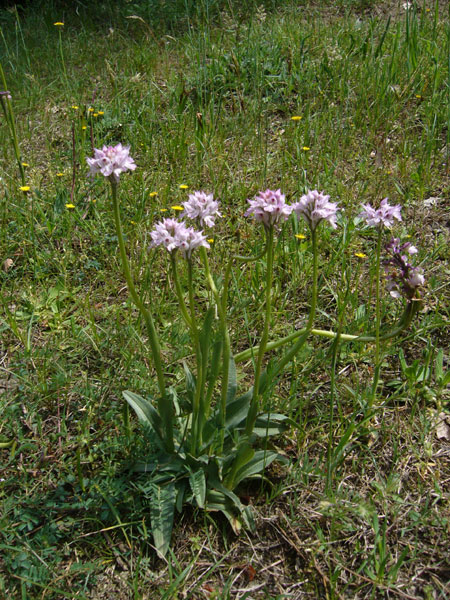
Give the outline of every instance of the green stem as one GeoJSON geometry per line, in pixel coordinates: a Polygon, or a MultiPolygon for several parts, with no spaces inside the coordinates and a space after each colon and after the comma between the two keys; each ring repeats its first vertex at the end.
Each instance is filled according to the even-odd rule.
{"type": "Polygon", "coordinates": [[[210,271],[208,257],[205,248],[200,248],[201,257],[203,262],[208,283],[214,297],[216,303],[219,316],[221,332],[223,343],[223,356],[222,379],[220,406],[220,449],[222,452],[224,443],[226,412],[226,405],[228,388],[230,360],[232,356],[230,338],[226,320],[226,312],[228,288],[228,282],[231,270],[231,260],[228,264],[225,276],[224,290],[221,298],[210,271]]]}
{"type": "Polygon", "coordinates": [[[114,218],[120,253],[123,271],[131,298],[143,316],[147,330],[156,372],[159,391],[158,406],[159,413],[163,422],[165,437],[165,444],[167,451],[173,452],[174,448],[173,437],[173,409],[172,404],[166,394],[165,383],[161,360],[161,352],[159,342],[151,313],[146,308],[135,288],[127,257],[123,236],[120,215],[117,193],[117,183],[111,179],[114,218]]]}
{"type": "Polygon", "coordinates": [[[372,407],[376,399],[376,394],[379,378],[381,365],[380,356],[380,262],[382,233],[382,228],[380,227],[378,231],[376,251],[375,285],[375,299],[376,303],[375,310],[375,347],[374,370],[374,374],[371,397],[368,404],[368,408],[372,407]]]}
{"type": "Polygon", "coordinates": [[[259,347],[255,370],[253,393],[246,422],[245,433],[248,437],[251,435],[256,420],[259,403],[259,387],[262,368],[262,363],[268,340],[268,336],[271,313],[272,303],[273,261],[274,257],[273,226],[271,226],[266,230],[267,244],[267,261],[266,284],[265,315],[263,330],[259,347]]]}
{"type": "Polygon", "coordinates": [[[179,280],[177,269],[175,253],[171,251],[170,256],[172,271],[177,297],[182,315],[187,326],[191,329],[192,327],[192,322],[190,317],[185,303],[182,289],[179,280]]]}
{"type": "Polygon", "coordinates": [[[202,385],[203,377],[203,369],[202,354],[200,345],[198,329],[196,325],[196,320],[193,283],[192,261],[189,257],[187,260],[188,270],[188,285],[191,331],[196,358],[197,368],[197,376],[193,402],[192,426],[191,449],[192,454],[195,456],[202,443],[202,430],[204,417],[201,404],[202,385]]]}

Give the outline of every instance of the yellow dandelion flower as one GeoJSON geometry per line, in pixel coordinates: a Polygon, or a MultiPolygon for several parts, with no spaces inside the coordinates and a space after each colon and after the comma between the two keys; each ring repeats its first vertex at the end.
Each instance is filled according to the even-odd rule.
{"type": "Polygon", "coordinates": [[[185,184],[180,184],[179,187],[179,189],[188,189],[189,186],[185,184]]]}
{"type": "Polygon", "coordinates": [[[80,107],[76,105],[72,105],[71,108],[75,110],[78,110],[79,108],[80,107]]]}
{"type": "Polygon", "coordinates": [[[160,212],[167,212],[168,209],[164,208],[160,209],[160,212]]]}
{"type": "Polygon", "coordinates": [[[212,238],[210,238],[208,239],[207,240],[208,243],[213,243],[214,241],[214,239],[212,238]]]}
{"type": "Polygon", "coordinates": [[[60,172],[55,174],[57,175],[55,176],[59,177],[63,177],[64,174],[60,172]]]}
{"type": "Polygon", "coordinates": [[[178,205],[173,205],[175,206],[171,206],[171,209],[177,211],[183,211],[184,209],[183,207],[178,205]]]}
{"type": "Polygon", "coordinates": [[[93,117],[98,117],[98,113],[94,112],[93,115],[93,117]]]}
{"type": "Polygon", "coordinates": [[[27,164],[29,163],[23,162],[21,163],[23,167],[28,167],[31,165],[27,164]]]}
{"type": "Polygon", "coordinates": [[[87,128],[86,124],[85,126],[84,124],[81,128],[82,130],[86,130],[87,128]]]}
{"type": "Polygon", "coordinates": [[[422,97],[420,94],[416,94],[415,97],[419,99],[423,98],[422,97]]]}
{"type": "Polygon", "coordinates": [[[54,26],[59,27],[65,26],[64,25],[64,23],[62,22],[56,22],[55,21],[54,26]]]}
{"type": "Polygon", "coordinates": [[[101,115],[99,116],[104,115],[104,111],[98,111],[98,115],[101,115]]]}
{"type": "Polygon", "coordinates": [[[306,236],[302,234],[295,234],[295,237],[300,240],[302,240],[306,239],[306,236]]]}
{"type": "Polygon", "coordinates": [[[149,197],[154,197],[158,195],[158,192],[154,191],[153,191],[149,193],[149,197]]]}
{"type": "Polygon", "coordinates": [[[71,203],[66,203],[66,208],[70,209],[74,209],[75,207],[75,205],[71,203]]]}
{"type": "Polygon", "coordinates": [[[296,115],[294,116],[292,116],[291,119],[293,121],[299,121],[304,117],[296,115]]]}
{"type": "Polygon", "coordinates": [[[307,146],[303,146],[302,149],[302,150],[307,151],[311,150],[309,149],[311,148],[307,146]]]}
{"type": "Polygon", "coordinates": [[[367,258],[367,255],[366,254],[361,252],[357,252],[356,254],[355,252],[355,256],[359,258],[363,259],[367,258]]]}
{"type": "Polygon", "coordinates": [[[19,191],[26,192],[30,191],[30,186],[22,186],[19,189],[21,190],[19,191]]]}
{"type": "Polygon", "coordinates": [[[89,107],[88,110],[88,112],[95,112],[94,109],[95,108],[89,107]]]}

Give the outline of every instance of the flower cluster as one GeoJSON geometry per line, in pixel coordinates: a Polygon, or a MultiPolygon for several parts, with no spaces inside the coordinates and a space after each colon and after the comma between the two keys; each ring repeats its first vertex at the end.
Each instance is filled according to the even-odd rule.
{"type": "Polygon", "coordinates": [[[333,228],[337,227],[336,221],[338,208],[337,203],[329,202],[330,196],[315,190],[309,190],[306,194],[301,197],[300,201],[292,205],[292,209],[296,214],[298,218],[302,216],[313,232],[322,220],[327,220],[333,228]]]}
{"type": "Polygon", "coordinates": [[[214,226],[216,217],[222,215],[219,211],[219,203],[213,199],[213,194],[207,194],[201,191],[195,191],[194,193],[189,195],[188,201],[184,202],[183,205],[184,211],[181,216],[185,216],[191,219],[196,220],[203,226],[210,227],[214,226]]]}
{"type": "Polygon", "coordinates": [[[247,200],[251,207],[245,212],[245,216],[252,216],[257,221],[263,223],[266,228],[273,226],[278,229],[280,224],[288,219],[292,211],[292,207],[286,204],[285,200],[285,196],[281,193],[280,189],[273,191],[268,189],[260,193],[252,200],[247,200]]]}
{"type": "Polygon", "coordinates": [[[109,178],[112,182],[118,183],[120,174],[129,170],[133,171],[136,167],[134,159],[130,157],[129,151],[129,147],[125,147],[120,143],[115,146],[105,146],[101,149],[94,149],[94,158],[86,158],[90,171],[90,175],[93,176],[99,173],[109,178]]]}
{"type": "Polygon", "coordinates": [[[413,255],[417,253],[417,248],[408,242],[401,244],[399,238],[393,238],[386,246],[386,250],[391,257],[384,260],[383,264],[387,278],[387,288],[393,298],[399,298],[403,295],[409,301],[413,300],[417,291],[425,282],[423,271],[420,267],[415,267],[408,262],[408,255],[413,255]]]}
{"type": "Polygon", "coordinates": [[[150,234],[152,240],[151,247],[163,246],[170,252],[180,250],[185,257],[190,258],[193,250],[201,246],[211,248],[202,231],[197,231],[192,227],[187,227],[184,223],[171,218],[166,218],[155,225],[155,229],[150,234]]]}
{"type": "Polygon", "coordinates": [[[10,92],[6,90],[7,91],[0,91],[0,97],[5,97],[10,100],[12,99],[11,93],[10,92]]]}
{"type": "Polygon", "coordinates": [[[394,219],[400,221],[402,220],[401,213],[401,205],[396,205],[392,206],[388,204],[388,199],[386,198],[381,201],[380,207],[376,210],[369,204],[362,204],[363,210],[358,217],[362,218],[368,226],[372,226],[378,228],[384,226],[390,229],[394,223],[394,219]]]}

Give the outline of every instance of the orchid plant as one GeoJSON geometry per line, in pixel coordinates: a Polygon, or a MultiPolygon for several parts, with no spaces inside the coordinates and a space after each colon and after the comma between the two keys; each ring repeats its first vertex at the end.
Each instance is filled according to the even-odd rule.
{"type": "MultiPolygon", "coordinates": [[[[151,251],[159,247],[169,253],[172,279],[182,318],[189,333],[195,358],[195,368],[184,362],[186,388],[183,392],[168,384],[163,368],[158,334],[152,313],[135,287],[127,256],[122,230],[118,197],[120,175],[137,167],[127,148],[120,144],[95,150],[95,156],[87,160],[92,175],[100,174],[110,180],[114,218],[123,271],[131,298],[141,313],[147,329],[158,390],[157,398],[143,397],[131,391],[123,392],[124,398],[134,410],[158,449],[151,459],[136,465],[136,470],[148,472],[150,478],[152,531],[156,549],[162,557],[169,547],[175,507],[180,511],[185,501],[208,510],[221,510],[237,532],[243,524],[252,528],[252,510],[240,501],[235,489],[244,480],[263,477],[265,468],[275,460],[286,461],[284,457],[268,447],[267,439],[297,425],[284,414],[262,412],[262,397],[297,354],[310,335],[318,335],[343,341],[375,342],[377,349],[376,362],[378,366],[380,341],[399,334],[411,321],[418,309],[424,278],[422,270],[409,264],[407,258],[417,251],[411,244],[401,244],[395,237],[387,246],[388,257],[382,263],[388,276],[388,289],[394,297],[406,297],[405,310],[398,324],[386,333],[380,333],[379,284],[377,280],[377,321],[374,335],[359,336],[314,329],[317,300],[318,263],[318,231],[323,221],[336,230],[339,207],[326,194],[311,190],[290,206],[281,190],[264,190],[250,200],[245,216],[260,224],[265,240],[263,252],[253,256],[230,256],[219,285],[211,270],[207,252],[210,247],[204,228],[211,228],[220,217],[219,202],[210,194],[196,190],[183,205],[182,220],[167,218],[158,222],[150,233],[151,251]],[[313,258],[310,311],[305,327],[279,340],[269,340],[269,327],[272,311],[272,287],[275,245],[274,238],[292,214],[304,219],[310,229],[313,258]],[[233,355],[227,321],[228,296],[232,267],[234,263],[256,261],[262,258],[266,260],[264,318],[259,344],[233,355]],[[212,300],[204,315],[200,315],[196,300],[194,271],[202,267],[212,300]],[[252,358],[254,362],[253,386],[242,394],[238,393],[236,364],[252,358]],[[264,368],[267,351],[281,348],[283,352],[271,365],[270,372],[264,368]],[[187,286],[183,288],[180,268],[187,271],[187,286]]],[[[367,204],[360,215],[367,225],[378,227],[377,262],[377,278],[380,273],[380,254],[383,228],[391,228],[394,219],[401,219],[400,206],[390,207],[385,199],[377,211],[367,204]]]]}

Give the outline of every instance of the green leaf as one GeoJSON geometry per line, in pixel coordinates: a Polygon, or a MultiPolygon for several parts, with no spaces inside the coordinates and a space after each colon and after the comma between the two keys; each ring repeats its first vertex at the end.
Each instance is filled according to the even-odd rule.
{"type": "Polygon", "coordinates": [[[226,405],[230,404],[235,399],[237,388],[237,378],[236,367],[235,362],[232,356],[230,356],[229,365],[228,382],[226,398],[226,405]]]}
{"type": "Polygon", "coordinates": [[[194,399],[196,387],[196,381],[195,377],[189,368],[186,362],[184,360],[183,365],[185,373],[186,385],[186,392],[192,406],[192,404],[194,399]]]}
{"type": "Polygon", "coordinates": [[[236,486],[245,479],[257,474],[261,473],[276,459],[284,460],[284,457],[275,452],[262,450],[254,453],[254,456],[244,465],[236,471],[234,478],[234,486],[236,486]]]}
{"type": "Polygon", "coordinates": [[[175,483],[172,481],[163,485],[152,484],[151,489],[150,517],[154,542],[158,555],[163,559],[169,548],[173,524],[174,512],[176,501],[176,496],[175,483]]]}
{"type": "Polygon", "coordinates": [[[198,470],[190,473],[189,479],[190,485],[192,491],[198,506],[203,509],[205,505],[206,493],[206,481],[205,474],[202,468],[198,470]]]}
{"type": "Polygon", "coordinates": [[[210,397],[219,373],[221,364],[221,359],[222,349],[223,345],[222,340],[217,340],[213,345],[213,349],[209,372],[208,375],[208,389],[207,396],[210,397]]]}
{"type": "Polygon", "coordinates": [[[248,413],[250,402],[253,392],[253,388],[250,388],[247,392],[230,403],[226,407],[226,412],[225,427],[230,430],[235,428],[244,423],[248,413]]]}
{"type": "Polygon", "coordinates": [[[436,379],[438,382],[442,379],[443,379],[444,374],[443,365],[443,350],[444,349],[440,348],[437,354],[435,361],[435,373],[436,379]]]}
{"type": "Polygon", "coordinates": [[[234,489],[236,485],[236,475],[253,457],[255,453],[248,442],[244,440],[240,445],[237,450],[236,457],[232,464],[231,470],[226,477],[224,482],[227,489],[234,489]]]}
{"type": "Polygon", "coordinates": [[[161,419],[157,411],[149,401],[134,392],[128,391],[124,391],[123,396],[128,403],[134,410],[140,422],[150,427],[155,434],[157,435],[158,441],[162,443],[163,438],[162,431],[161,419]]]}
{"type": "Polygon", "coordinates": [[[202,354],[202,362],[205,368],[207,366],[208,360],[212,327],[215,311],[215,307],[210,307],[207,312],[204,321],[202,329],[199,336],[199,340],[202,354]]]}
{"type": "Polygon", "coordinates": [[[290,426],[298,427],[297,423],[287,416],[282,414],[274,413],[265,413],[257,417],[253,431],[254,434],[263,438],[284,433],[290,426]]]}

